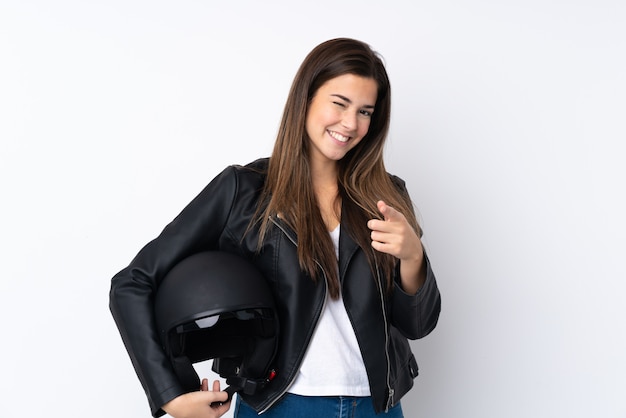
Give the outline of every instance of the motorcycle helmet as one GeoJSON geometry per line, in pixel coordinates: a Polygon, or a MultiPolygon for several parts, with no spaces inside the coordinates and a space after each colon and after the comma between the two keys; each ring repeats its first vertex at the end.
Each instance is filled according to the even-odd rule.
{"type": "Polygon", "coordinates": [[[192,364],[213,358],[212,369],[227,381],[229,397],[235,392],[253,395],[268,384],[275,374],[271,367],[278,343],[278,322],[272,295],[265,279],[257,268],[243,257],[230,253],[218,251],[206,251],[189,256],[178,263],[167,273],[159,287],[155,299],[155,318],[162,344],[183,387],[190,392],[200,388],[200,380],[192,364]]]}

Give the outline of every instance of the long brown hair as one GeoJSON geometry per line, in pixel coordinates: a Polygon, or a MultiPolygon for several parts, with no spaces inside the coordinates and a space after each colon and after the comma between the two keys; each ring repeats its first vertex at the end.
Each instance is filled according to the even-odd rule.
{"type": "Polygon", "coordinates": [[[376,205],[378,200],[383,200],[389,205],[402,212],[416,231],[420,230],[408,195],[396,187],[384,167],[383,150],[389,127],[391,101],[389,80],[382,59],[366,43],[352,39],[340,38],[327,41],[314,48],[303,61],[294,79],[287,100],[271,158],[261,201],[266,202],[267,206],[258,208],[261,222],[259,244],[260,246],[270,225],[270,217],[278,215],[297,233],[298,245],[297,252],[301,268],[315,280],[322,278],[321,266],[326,276],[331,297],[338,298],[340,285],[334,247],[321,215],[312,185],[309,156],[310,141],[305,128],[307,112],[312,99],[319,88],[330,79],[346,74],[351,74],[374,79],[378,86],[378,94],[368,132],[358,145],[347,153],[338,163],[339,173],[338,177],[339,195],[336,199],[341,199],[341,222],[344,228],[364,251],[372,269],[380,268],[387,281],[387,287],[391,286],[396,260],[393,256],[377,252],[371,248],[370,231],[367,226],[367,220],[381,217],[376,205]]]}

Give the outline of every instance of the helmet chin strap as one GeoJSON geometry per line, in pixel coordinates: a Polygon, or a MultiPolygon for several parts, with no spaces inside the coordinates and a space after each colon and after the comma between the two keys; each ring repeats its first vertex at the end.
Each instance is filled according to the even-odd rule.
{"type": "Polygon", "coordinates": [[[181,384],[185,390],[190,391],[198,391],[201,387],[201,383],[199,377],[195,371],[191,362],[188,357],[184,356],[170,356],[170,360],[178,378],[181,384]]]}
{"type": "MultiPolygon", "coordinates": [[[[249,378],[233,375],[226,377],[226,384],[228,385],[224,390],[228,395],[227,401],[221,402],[213,402],[210,406],[218,406],[224,403],[231,401],[233,395],[238,392],[241,392],[248,395],[254,395],[268,384],[275,375],[273,369],[266,378],[256,379],[249,378]]],[[[173,366],[179,380],[184,389],[190,392],[200,390],[201,383],[198,375],[193,367],[193,364],[187,356],[170,356],[170,360],[173,366]]],[[[224,359],[214,359],[214,363],[218,364],[224,359]]]]}
{"type": "Polygon", "coordinates": [[[227,400],[222,402],[219,401],[213,402],[209,405],[212,407],[220,406],[232,400],[232,396],[237,392],[237,389],[231,386],[228,387],[223,390],[228,394],[227,400]]]}
{"type": "Polygon", "coordinates": [[[230,401],[235,393],[240,392],[250,395],[254,395],[259,390],[266,386],[274,376],[273,371],[269,378],[261,379],[251,379],[238,376],[234,376],[226,378],[226,382],[229,386],[223,390],[228,394],[227,400],[223,402],[213,402],[210,406],[218,406],[230,401]]]}
{"type": "MultiPolygon", "coordinates": [[[[198,374],[196,373],[192,363],[187,356],[171,356],[170,359],[179,380],[184,389],[190,392],[200,390],[201,384],[198,374]]],[[[243,391],[252,394],[256,391],[257,387],[263,387],[258,385],[250,379],[238,377],[230,377],[225,381],[229,386],[224,389],[228,396],[227,400],[222,402],[213,402],[210,406],[218,406],[231,401],[232,397],[236,392],[243,391]]]]}
{"type": "Polygon", "coordinates": [[[238,392],[242,392],[248,395],[253,395],[264,387],[269,383],[269,379],[253,379],[236,376],[232,377],[227,377],[226,382],[230,388],[234,388],[234,391],[238,392]]]}

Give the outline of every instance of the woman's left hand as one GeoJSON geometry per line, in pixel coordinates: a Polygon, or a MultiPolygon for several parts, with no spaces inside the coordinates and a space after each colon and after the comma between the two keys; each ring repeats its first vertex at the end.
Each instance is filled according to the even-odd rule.
{"type": "Polygon", "coordinates": [[[372,246],[375,250],[392,255],[400,260],[400,270],[403,289],[408,293],[415,294],[425,280],[423,247],[420,239],[403,214],[382,201],[377,201],[377,208],[383,216],[384,220],[373,219],[367,222],[371,232],[372,246]]]}

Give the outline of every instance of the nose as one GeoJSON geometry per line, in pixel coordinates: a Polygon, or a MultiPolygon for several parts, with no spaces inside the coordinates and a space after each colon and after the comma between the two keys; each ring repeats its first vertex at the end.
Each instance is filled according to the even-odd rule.
{"type": "Polygon", "coordinates": [[[357,124],[357,116],[355,113],[351,112],[345,112],[343,113],[342,122],[342,126],[347,129],[352,131],[356,130],[357,124]]]}

